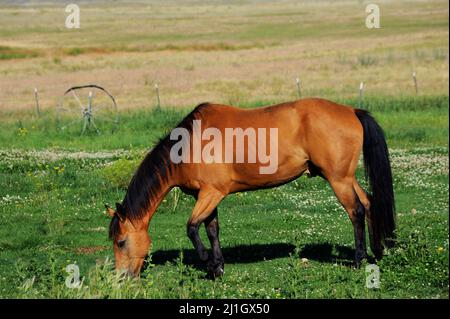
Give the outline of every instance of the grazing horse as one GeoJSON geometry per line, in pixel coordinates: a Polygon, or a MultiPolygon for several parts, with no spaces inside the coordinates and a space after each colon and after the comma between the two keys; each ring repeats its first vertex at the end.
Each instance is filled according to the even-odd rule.
{"type": "Polygon", "coordinates": [[[392,177],[388,151],[383,131],[371,115],[367,111],[344,106],[324,99],[313,98],[254,109],[243,109],[224,105],[205,103],[198,106],[178,124],[176,135],[175,129],[155,146],[143,160],[131,180],[122,203],[116,203],[116,209],[107,207],[111,219],[109,235],[113,242],[116,269],[125,271],[132,275],[139,275],[151,243],[148,231],[149,224],[157,208],[167,193],[174,187],[179,187],[182,191],[195,197],[196,203],[187,224],[187,233],[202,261],[207,263],[208,273],[214,277],[221,276],[224,270],[224,262],[219,240],[218,205],[224,197],[232,193],[278,186],[294,180],[304,173],[314,176],[321,176],[329,182],[337,198],[348,214],[354,229],[356,267],[366,256],[365,223],[367,219],[371,250],[378,260],[382,257],[384,247],[391,247],[395,238],[395,213],[392,177]],[[365,172],[369,180],[370,195],[358,184],[355,175],[361,151],[363,151],[365,172]],[[199,227],[203,222],[212,248],[209,255],[199,236],[199,227]],[[275,167],[269,167],[268,156],[255,156],[255,149],[267,155],[268,142],[275,167]],[[232,139],[224,142],[220,138],[232,128],[232,139]],[[239,132],[245,134],[235,148],[232,141],[239,139],[239,132]],[[213,138],[219,143],[206,149],[213,138]],[[176,137],[184,137],[184,142],[176,137]],[[261,134],[268,131],[274,134],[261,134]]]}

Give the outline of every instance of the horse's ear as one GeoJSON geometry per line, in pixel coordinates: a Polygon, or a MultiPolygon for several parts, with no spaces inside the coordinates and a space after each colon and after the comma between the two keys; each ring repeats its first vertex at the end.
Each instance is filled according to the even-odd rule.
{"type": "Polygon", "coordinates": [[[121,203],[116,202],[116,209],[115,213],[119,218],[122,222],[124,219],[124,212],[123,207],[121,203]]]}
{"type": "Polygon", "coordinates": [[[105,204],[106,212],[107,215],[112,218],[114,216],[115,212],[108,204],[105,204]]]}

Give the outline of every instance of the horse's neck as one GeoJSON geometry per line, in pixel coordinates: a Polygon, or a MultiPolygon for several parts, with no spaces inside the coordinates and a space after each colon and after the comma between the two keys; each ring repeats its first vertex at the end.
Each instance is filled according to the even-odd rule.
{"type": "Polygon", "coordinates": [[[171,175],[172,176],[169,176],[168,180],[161,183],[161,186],[153,196],[153,199],[150,205],[148,212],[148,220],[150,221],[162,201],[171,189],[175,186],[176,186],[176,181],[175,176],[171,175]]]}

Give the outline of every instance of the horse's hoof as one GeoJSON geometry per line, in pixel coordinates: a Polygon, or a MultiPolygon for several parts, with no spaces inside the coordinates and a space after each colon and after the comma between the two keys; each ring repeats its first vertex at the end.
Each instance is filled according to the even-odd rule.
{"type": "Polygon", "coordinates": [[[383,250],[378,250],[380,251],[374,250],[376,251],[372,251],[374,255],[376,260],[381,260],[383,256],[383,250]]]}
{"type": "Polygon", "coordinates": [[[215,267],[210,267],[208,270],[208,277],[210,277],[212,279],[218,278],[223,276],[224,273],[224,269],[223,265],[218,265],[215,267]]]}
{"type": "Polygon", "coordinates": [[[367,254],[365,253],[360,253],[362,254],[357,253],[355,257],[354,263],[354,267],[357,269],[359,269],[361,265],[362,261],[367,259],[367,254]]]}
{"type": "Polygon", "coordinates": [[[218,266],[214,271],[215,278],[216,277],[222,277],[224,273],[224,270],[222,265],[220,266],[218,266]]]}

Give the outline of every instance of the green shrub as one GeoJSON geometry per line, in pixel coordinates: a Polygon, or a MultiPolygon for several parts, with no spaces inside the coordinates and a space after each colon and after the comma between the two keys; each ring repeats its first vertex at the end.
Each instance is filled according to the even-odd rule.
{"type": "Polygon", "coordinates": [[[106,166],[101,169],[101,174],[111,185],[119,188],[126,189],[132,176],[139,165],[140,161],[139,159],[120,159],[106,166]]]}

